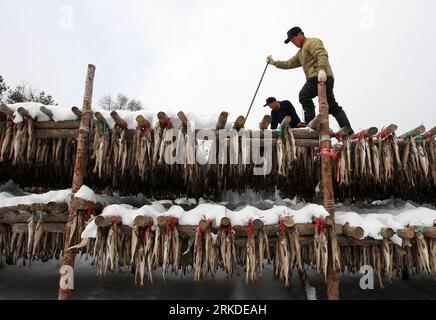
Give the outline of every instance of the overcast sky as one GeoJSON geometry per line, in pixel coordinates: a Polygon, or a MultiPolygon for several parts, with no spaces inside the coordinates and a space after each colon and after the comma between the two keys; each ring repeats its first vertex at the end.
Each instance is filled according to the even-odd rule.
{"type": "MultiPolygon", "coordinates": [[[[341,0],[325,1],[303,0],[299,1],[173,0],[146,1],[134,0],[76,0],[64,1],[0,0],[0,26],[1,46],[0,73],[11,86],[23,80],[37,88],[49,91],[61,106],[81,105],[87,64],[91,63],[97,66],[94,90],[94,104],[104,94],[122,92],[132,97],[140,99],[148,110],[178,111],[182,110],[200,113],[218,113],[224,110],[229,112],[232,121],[240,114],[245,115],[265,65],[266,55],[271,54],[275,60],[288,60],[298,49],[291,44],[284,45],[287,30],[296,25],[300,26],[308,37],[321,38],[328,52],[335,77],[335,94],[339,103],[346,111],[355,130],[371,126],[381,127],[393,122],[398,124],[400,133],[422,123],[429,128],[435,124],[436,30],[435,22],[436,2],[431,0],[405,1],[394,0],[358,1],[341,0]]],[[[300,116],[302,112],[298,99],[298,94],[305,81],[303,69],[282,70],[269,66],[248,120],[248,126],[254,126],[269,110],[261,107],[268,96],[291,100],[300,116]]],[[[336,121],[332,118],[332,128],[337,128],[336,121]]]]}

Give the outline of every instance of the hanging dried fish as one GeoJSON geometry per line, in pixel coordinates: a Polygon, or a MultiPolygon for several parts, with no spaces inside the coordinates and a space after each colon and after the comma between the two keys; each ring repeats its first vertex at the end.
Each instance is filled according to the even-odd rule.
{"type": "Polygon", "coordinates": [[[27,250],[27,254],[30,260],[33,248],[34,235],[35,231],[35,218],[33,214],[29,219],[28,222],[28,235],[27,250]]]}
{"type": "Polygon", "coordinates": [[[172,268],[173,272],[177,275],[178,274],[180,257],[180,248],[179,235],[178,231],[176,227],[173,227],[172,233],[171,234],[172,236],[171,241],[172,257],[173,259],[172,264],[172,268]]]}
{"type": "Polygon", "coordinates": [[[162,235],[162,227],[158,225],[156,228],[155,235],[153,251],[153,269],[155,269],[159,264],[159,260],[160,262],[162,247],[161,249],[162,235]]]}
{"type": "Polygon", "coordinates": [[[201,280],[202,276],[202,257],[203,253],[202,234],[202,230],[200,226],[198,226],[195,234],[194,247],[194,271],[195,269],[194,280],[195,282],[199,282],[201,280]]]}
{"type": "Polygon", "coordinates": [[[10,145],[13,140],[13,131],[14,123],[11,121],[7,121],[6,127],[6,131],[1,148],[0,158],[0,162],[4,162],[5,161],[10,149],[10,145]]]}
{"type": "Polygon", "coordinates": [[[169,268],[170,258],[170,256],[171,237],[171,228],[168,226],[164,236],[163,255],[163,260],[162,267],[163,277],[164,283],[166,280],[165,276],[169,268]]]}
{"type": "Polygon", "coordinates": [[[43,226],[44,222],[43,215],[41,214],[36,225],[35,230],[33,245],[31,257],[30,255],[29,260],[32,260],[37,254],[37,250],[38,246],[40,243],[41,238],[43,234],[43,226]]]}
{"type": "Polygon", "coordinates": [[[259,263],[259,270],[260,278],[262,278],[264,267],[264,263],[265,257],[269,263],[270,260],[269,243],[267,235],[263,227],[259,232],[258,239],[258,243],[259,263]]]}
{"type": "Polygon", "coordinates": [[[256,283],[256,261],[255,242],[255,238],[253,232],[250,232],[247,239],[246,250],[247,250],[246,257],[246,284],[253,283],[251,284],[256,283]]]}
{"type": "Polygon", "coordinates": [[[422,233],[418,231],[418,232],[415,233],[415,238],[417,246],[418,252],[418,258],[420,263],[419,263],[422,269],[421,272],[425,273],[430,275],[431,273],[429,254],[428,248],[426,242],[422,233]]]}
{"type": "Polygon", "coordinates": [[[315,262],[317,272],[321,274],[326,278],[327,274],[328,254],[328,248],[327,239],[324,231],[319,233],[314,234],[314,243],[313,241],[314,246],[315,262]]]}

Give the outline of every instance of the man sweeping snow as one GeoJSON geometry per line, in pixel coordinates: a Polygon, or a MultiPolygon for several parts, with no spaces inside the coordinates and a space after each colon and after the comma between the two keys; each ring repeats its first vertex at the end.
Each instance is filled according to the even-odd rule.
{"type": "Polygon", "coordinates": [[[328,58],[328,54],[321,40],[316,38],[306,38],[300,27],[294,27],[287,32],[287,37],[285,44],[291,42],[300,49],[294,57],[286,61],[276,61],[270,56],[267,57],[267,63],[275,66],[281,69],[290,69],[303,67],[306,77],[306,82],[299,94],[299,100],[304,110],[305,118],[305,122],[308,123],[315,117],[315,106],[312,100],[318,95],[317,88],[318,81],[326,82],[326,86],[327,98],[329,106],[329,113],[333,115],[341,128],[345,127],[349,129],[349,133],[353,133],[350,123],[342,107],[340,107],[335,99],[333,91],[334,83],[334,76],[328,58]]]}

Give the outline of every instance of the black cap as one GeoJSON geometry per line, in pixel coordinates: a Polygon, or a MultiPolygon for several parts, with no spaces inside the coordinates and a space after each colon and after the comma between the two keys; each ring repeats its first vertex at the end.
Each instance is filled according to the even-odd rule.
{"type": "Polygon", "coordinates": [[[296,26],[297,27],[294,27],[287,32],[287,39],[283,42],[286,44],[290,42],[292,38],[292,37],[297,36],[300,32],[303,33],[303,32],[300,27],[296,26]]]}
{"type": "Polygon", "coordinates": [[[264,107],[271,103],[278,101],[273,97],[269,97],[266,101],[266,105],[265,103],[264,107]]]}

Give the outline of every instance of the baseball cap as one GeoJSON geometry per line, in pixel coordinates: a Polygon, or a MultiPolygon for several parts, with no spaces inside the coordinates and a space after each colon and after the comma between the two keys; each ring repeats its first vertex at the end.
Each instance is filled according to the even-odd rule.
{"type": "Polygon", "coordinates": [[[274,97],[270,97],[266,99],[266,104],[263,106],[265,107],[269,104],[274,102],[277,101],[274,97]]]}
{"type": "Polygon", "coordinates": [[[290,42],[292,38],[292,37],[297,36],[301,31],[301,33],[303,32],[300,27],[297,26],[292,28],[287,32],[287,39],[283,42],[286,44],[290,42]]]}

